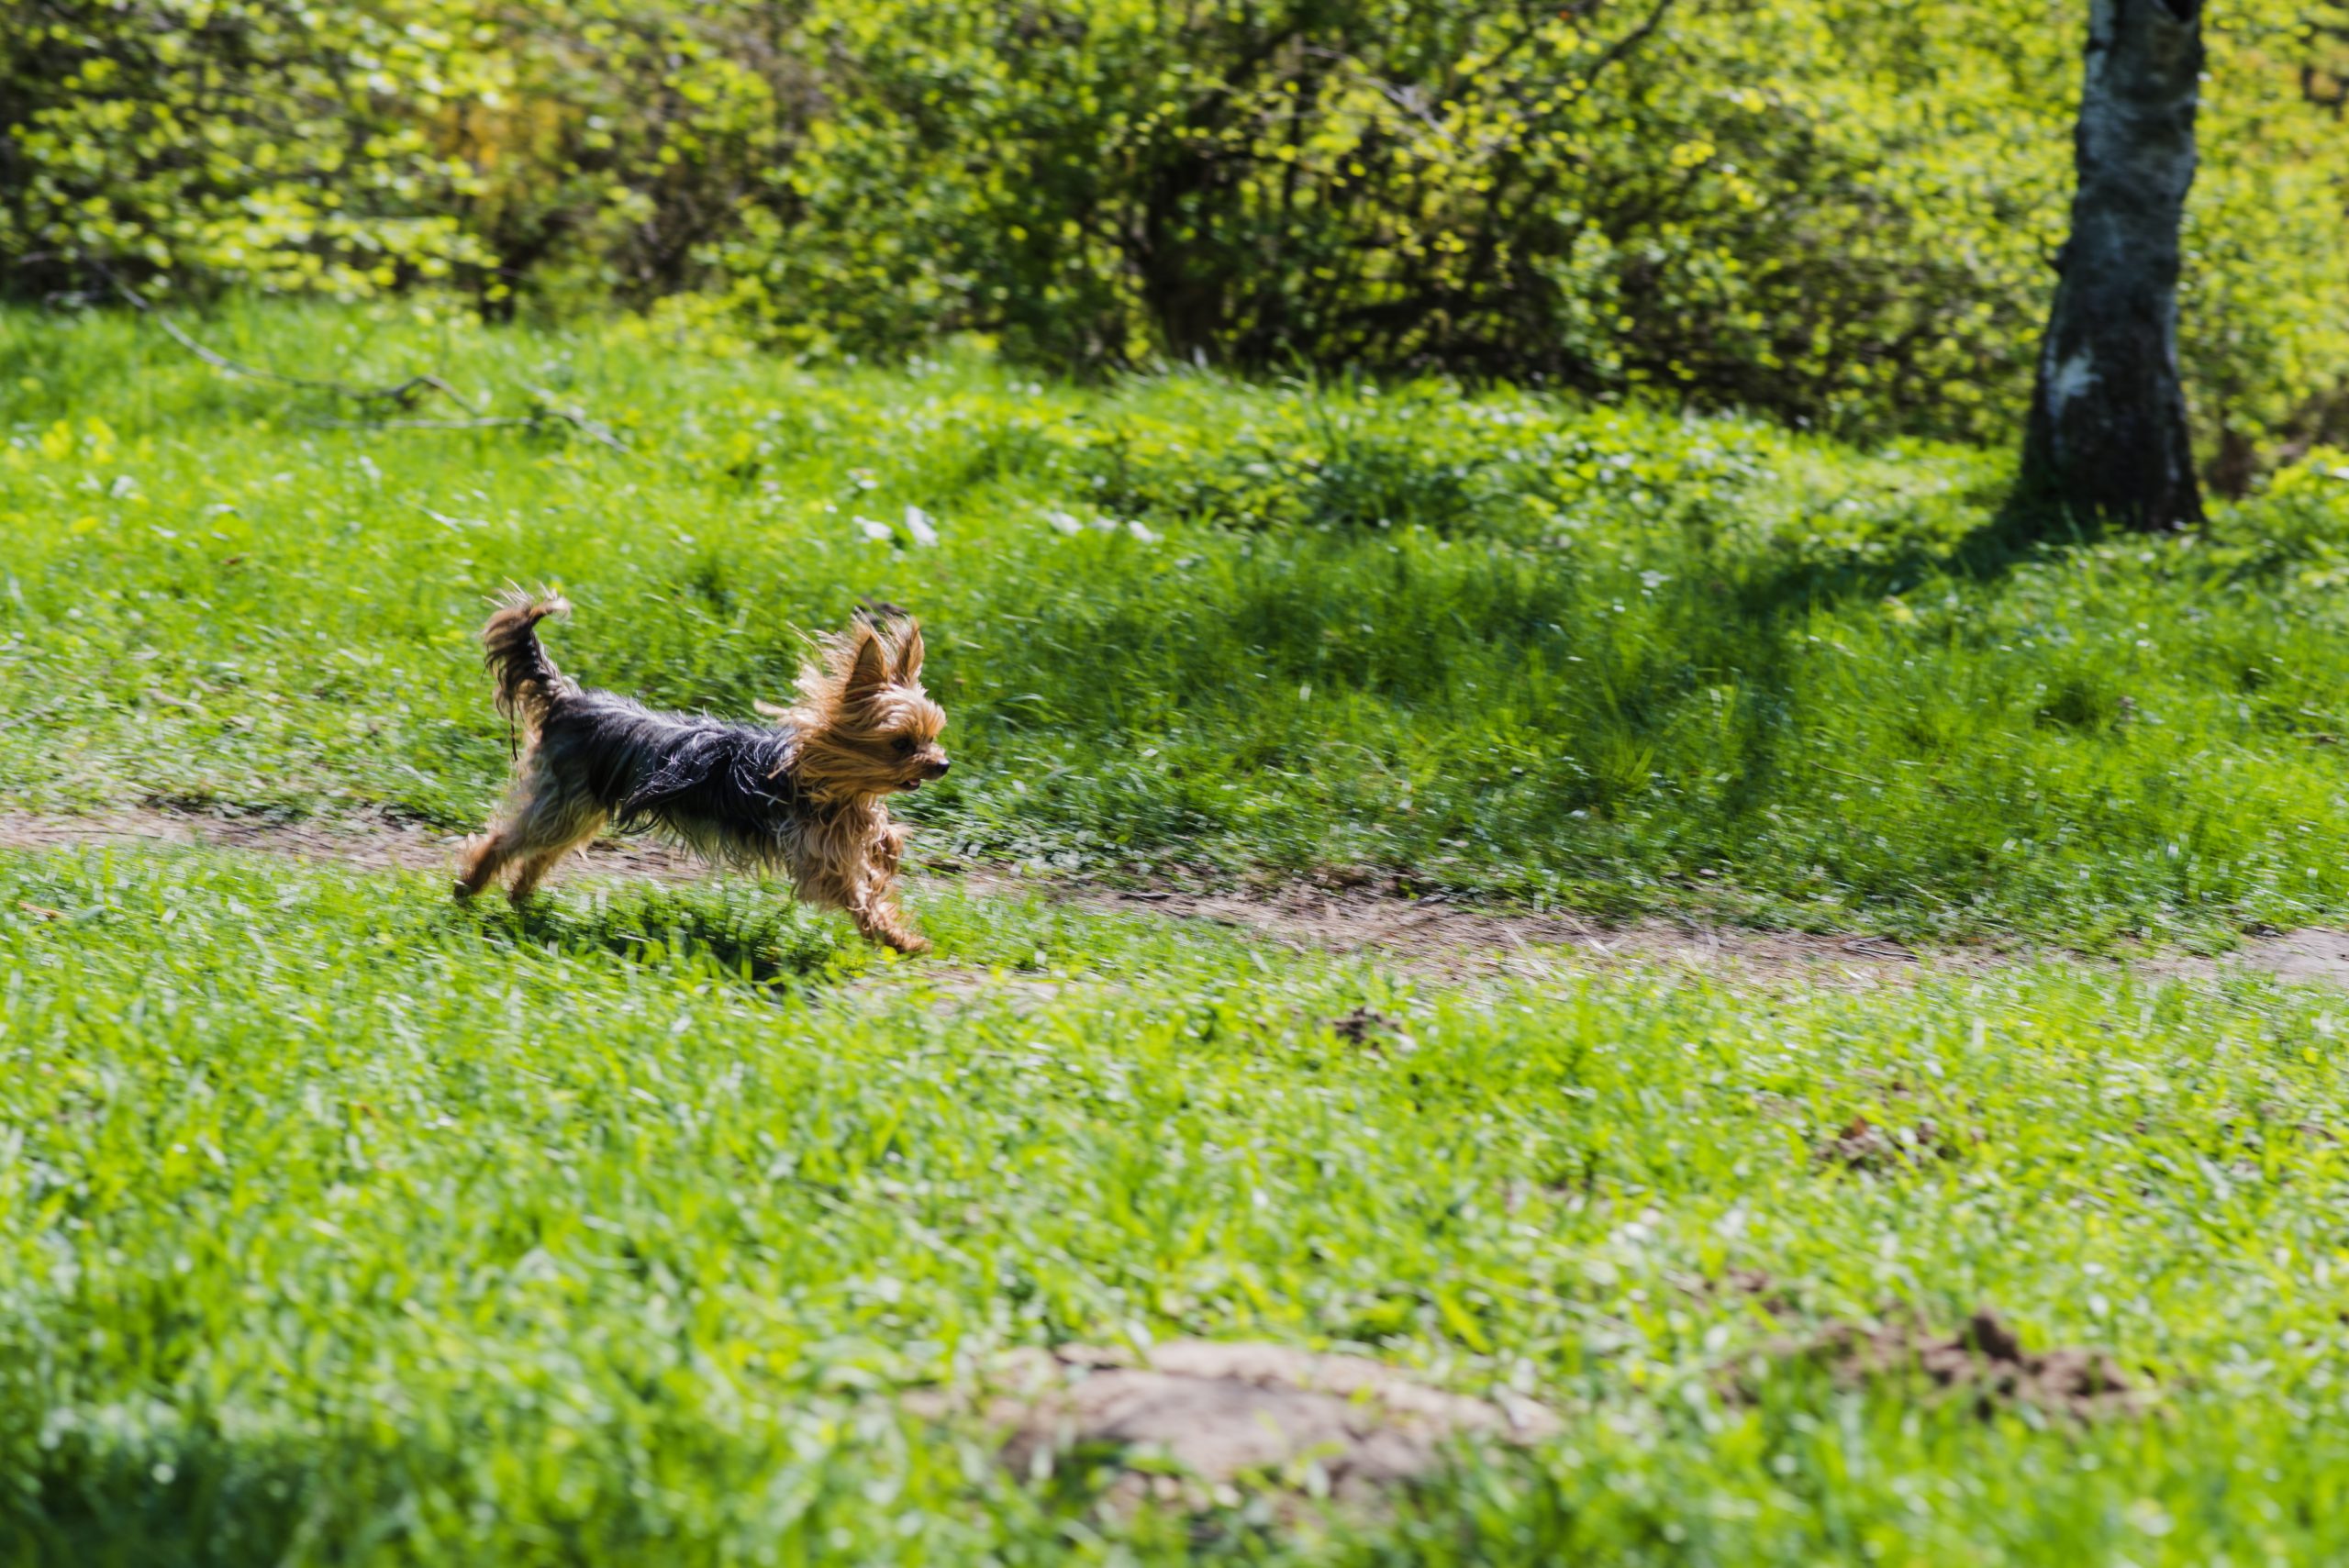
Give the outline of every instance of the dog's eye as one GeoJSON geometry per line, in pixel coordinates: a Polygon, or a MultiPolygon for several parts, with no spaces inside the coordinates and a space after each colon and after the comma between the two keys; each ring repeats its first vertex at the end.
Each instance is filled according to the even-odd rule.
{"type": "Polygon", "coordinates": [[[916,741],[910,736],[898,736],[893,743],[897,755],[906,756],[912,754],[916,748],[916,741]]]}

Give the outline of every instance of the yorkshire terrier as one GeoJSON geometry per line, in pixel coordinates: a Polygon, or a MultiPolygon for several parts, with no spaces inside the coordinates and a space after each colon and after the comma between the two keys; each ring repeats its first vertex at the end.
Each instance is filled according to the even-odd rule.
{"type": "Polygon", "coordinates": [[[846,911],[865,938],[909,954],[930,945],[908,926],[898,906],[897,876],[907,829],[891,820],[886,797],[946,775],[950,763],[938,740],[947,717],[918,684],[925,651],[918,623],[894,606],[872,607],[843,633],[824,639],[797,679],[797,700],[787,707],[756,705],[769,725],[658,712],[614,694],[585,688],[559,671],[537,639],[537,622],[571,608],[558,594],[514,589],[500,596],[482,635],[498,710],[524,732],[509,797],[487,831],[468,842],[455,895],[470,899],[511,864],[510,898],[523,902],[562,857],[607,825],[660,829],[715,862],[787,873],[801,901],[846,911]]]}

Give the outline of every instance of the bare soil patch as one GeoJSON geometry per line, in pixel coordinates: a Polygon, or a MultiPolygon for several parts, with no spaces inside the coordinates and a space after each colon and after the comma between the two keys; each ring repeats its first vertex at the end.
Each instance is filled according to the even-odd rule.
{"type": "Polygon", "coordinates": [[[1039,1479],[1072,1458],[1103,1457],[1125,1472],[1110,1490],[1113,1502],[1234,1503],[1239,1485],[1357,1503],[1437,1471],[1453,1445],[1464,1442],[1524,1444],[1553,1434],[1559,1424],[1547,1409],[1524,1399],[1485,1400],[1436,1389],[1383,1363],[1359,1357],[1314,1353],[1274,1344],[1177,1340],[1152,1346],[1143,1356],[1084,1345],[1015,1351],[974,1388],[915,1395],[908,1408],[931,1418],[974,1417],[1000,1438],[1005,1462],[1022,1475],[1039,1479]]]}
{"type": "MultiPolygon", "coordinates": [[[[955,873],[915,876],[913,886],[952,884],[988,896],[1041,896],[1082,909],[1212,922],[1305,950],[1377,954],[1448,979],[1474,973],[1544,973],[1562,966],[1678,964],[1714,972],[1726,964],[1758,977],[1783,976],[1820,984],[1870,984],[1913,974],[1921,961],[1908,950],[1880,940],[1729,929],[1702,930],[1653,920],[1613,929],[1563,915],[1521,914],[1476,907],[1440,897],[1408,898],[1367,889],[1330,890],[1302,884],[1266,892],[1121,889],[1081,881],[1025,875],[999,868],[970,868],[955,873]]],[[[110,842],[150,842],[207,846],[377,868],[427,871],[451,868],[463,837],[388,820],[301,821],[141,807],[91,817],[0,815],[0,848],[51,848],[110,842]]],[[[583,878],[688,880],[710,874],[695,857],[651,840],[606,838],[558,871],[552,884],[583,878]]],[[[1998,958],[1987,951],[1934,955],[1939,967],[1986,967],[1998,958]]]]}
{"type": "Polygon", "coordinates": [[[1082,882],[1018,878],[998,871],[973,869],[961,879],[982,892],[1045,896],[1091,910],[1204,920],[1300,949],[1381,955],[1407,967],[1454,978],[1466,974],[1531,974],[1613,966],[1675,966],[1719,973],[1726,969],[1752,981],[1792,980],[1811,985],[1845,986],[1907,982],[1926,969],[1965,972],[2012,962],[2015,956],[1987,948],[1952,949],[1923,955],[1885,939],[1690,926],[1653,919],[1611,928],[1568,915],[1524,913],[1469,905],[1442,896],[1408,897],[1367,888],[1333,889],[1303,884],[1262,891],[1133,890],[1082,882]]]}
{"type": "Polygon", "coordinates": [[[2313,929],[2285,932],[2267,932],[2248,938],[2239,949],[2212,958],[2184,957],[2155,960],[2145,967],[2154,973],[2186,977],[2205,977],[2232,972],[2266,973],[2284,980],[2349,987],[2349,932],[2313,929]]]}
{"type": "MultiPolygon", "coordinates": [[[[1851,1388],[1910,1379],[1937,1396],[1966,1401],[1985,1419],[2002,1408],[2028,1407],[2044,1413],[2086,1420],[2143,1414],[2153,1406],[2151,1385],[2131,1375],[2110,1351],[2091,1347],[2027,1351],[2016,1331],[1987,1308],[1977,1311],[1954,1333],[1934,1334],[1913,1323],[1858,1324],[1833,1321],[1807,1335],[1779,1339],[1764,1346],[1749,1374],[1773,1362],[1801,1362],[1824,1367],[1838,1385],[1851,1388]]],[[[1733,1389],[1740,1398],[1754,1396],[1751,1375],[1733,1389]]]]}
{"type": "Polygon", "coordinates": [[[871,974],[852,985],[851,990],[898,990],[904,983],[917,986],[939,1013],[950,1015],[982,1003],[1007,1008],[1014,1018],[1024,1018],[1052,1006],[1068,987],[1068,982],[999,973],[991,969],[931,960],[892,973],[871,974]]]}
{"type": "Polygon", "coordinates": [[[1407,1045],[1411,1042],[1400,1021],[1364,1006],[1359,1006],[1341,1016],[1327,1021],[1335,1037],[1357,1046],[1375,1047],[1389,1040],[1407,1045]]]}
{"type": "Polygon", "coordinates": [[[1814,1158],[1822,1163],[1836,1164],[1854,1171],[1887,1172],[1958,1158],[1968,1142],[1979,1140],[1979,1134],[1954,1132],[1930,1118],[1907,1127],[1876,1125],[1859,1114],[1814,1148],[1814,1158]]]}
{"type": "MultiPolygon", "coordinates": [[[[107,843],[158,843],[220,848],[373,868],[419,871],[451,868],[464,837],[389,820],[362,818],[329,823],[141,807],[90,816],[0,815],[0,849],[66,848],[107,843]]],[[[681,881],[706,873],[696,861],[651,840],[605,840],[583,851],[581,870],[590,874],[681,881]]]]}

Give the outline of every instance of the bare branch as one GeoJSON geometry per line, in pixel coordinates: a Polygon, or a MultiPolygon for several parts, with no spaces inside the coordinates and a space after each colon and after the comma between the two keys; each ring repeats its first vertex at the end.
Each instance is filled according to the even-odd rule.
{"type": "Polygon", "coordinates": [[[486,416],[460,419],[394,418],[368,419],[316,418],[306,422],[314,428],[351,430],[400,429],[414,430],[458,430],[530,427],[541,424],[542,420],[526,416],[486,416]]]}
{"type": "Polygon", "coordinates": [[[542,388],[532,388],[533,407],[526,415],[495,416],[434,373],[419,373],[391,386],[370,388],[323,379],[297,376],[240,361],[212,348],[183,330],[171,317],[102,263],[89,262],[128,302],[199,360],[226,373],[255,380],[326,393],[362,404],[390,403],[404,408],[412,406],[422,394],[437,391],[471,416],[463,419],[385,418],[313,420],[317,428],[350,429],[460,430],[507,428],[540,428],[558,422],[616,451],[632,455],[632,450],[608,427],[590,417],[582,408],[559,406],[553,394],[542,388]]]}
{"type": "Polygon", "coordinates": [[[239,361],[213,349],[185,332],[172,318],[110,270],[95,261],[91,263],[126,301],[158,325],[172,339],[205,362],[227,373],[249,378],[332,394],[357,402],[392,401],[408,406],[423,392],[439,392],[477,417],[484,411],[438,375],[419,373],[394,385],[372,389],[337,382],[296,376],[239,361]]]}
{"type": "Polygon", "coordinates": [[[527,415],[501,416],[484,415],[463,419],[395,418],[345,419],[321,418],[309,421],[315,428],[358,430],[470,430],[518,428],[541,428],[551,423],[565,425],[622,454],[634,455],[632,450],[606,427],[578,410],[562,408],[541,403],[527,415]]]}
{"type": "Polygon", "coordinates": [[[552,419],[565,422],[589,438],[625,454],[630,450],[607,427],[589,417],[581,408],[558,406],[553,401],[553,395],[543,388],[532,388],[532,396],[538,401],[529,417],[534,423],[552,419]]]}

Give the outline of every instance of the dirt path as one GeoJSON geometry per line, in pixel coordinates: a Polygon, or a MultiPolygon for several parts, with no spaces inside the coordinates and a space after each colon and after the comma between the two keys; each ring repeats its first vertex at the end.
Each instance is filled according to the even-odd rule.
{"type": "Polygon", "coordinates": [[[1814,984],[1850,985],[1907,979],[1925,970],[1968,971],[2011,962],[2014,957],[1986,948],[1919,953],[1890,940],[1734,928],[1701,928],[1653,919],[1609,927],[1564,915],[1520,913],[1460,902],[1442,896],[1410,898],[1367,890],[1336,890],[1299,884],[1271,892],[1141,891],[1082,883],[1021,881],[988,870],[965,873],[962,880],[980,891],[1041,895],[1086,908],[1209,921],[1301,948],[1388,956],[1408,968],[1448,975],[1500,973],[1538,974],[1609,965],[1686,966],[1708,970],[1734,969],[1749,978],[1786,977],[1814,984]]]}
{"type": "MultiPolygon", "coordinates": [[[[1685,967],[1757,980],[1844,987],[1902,982],[1922,973],[1984,973],[2036,960],[2084,962],[2060,951],[1982,946],[1914,951],[1887,940],[1683,925],[1653,919],[1609,928],[1564,916],[1517,913],[1435,897],[1412,899],[1365,890],[1336,891],[1300,884],[1272,893],[1130,890],[1074,879],[1029,876],[1000,867],[912,878],[913,888],[952,885],[989,897],[1041,897],[1090,911],[1206,921],[1259,934],[1290,947],[1385,956],[1409,969],[1447,978],[1484,973],[1552,973],[1605,966],[1685,967]]],[[[405,824],[361,821],[333,826],[137,808],[96,816],[0,815],[0,849],[34,849],[117,843],[197,845],[383,869],[429,871],[451,866],[461,838],[405,824]]],[[[2304,930],[2254,939],[2223,958],[2148,957],[2134,966],[2158,976],[2199,977],[2237,968],[2349,986],[2349,932],[2304,930]]],[[[655,842],[605,840],[592,846],[557,879],[692,880],[708,874],[696,860],[655,842]]]]}
{"type": "MultiPolygon", "coordinates": [[[[351,864],[373,869],[427,870],[451,868],[462,836],[432,832],[411,825],[363,820],[331,826],[310,822],[286,823],[258,817],[206,815],[137,807],[93,816],[0,814],[0,849],[37,849],[113,843],[154,843],[205,846],[351,864]]],[[[694,862],[658,845],[607,841],[596,844],[584,855],[584,866],[565,868],[573,874],[682,880],[697,873],[694,862]]]]}

